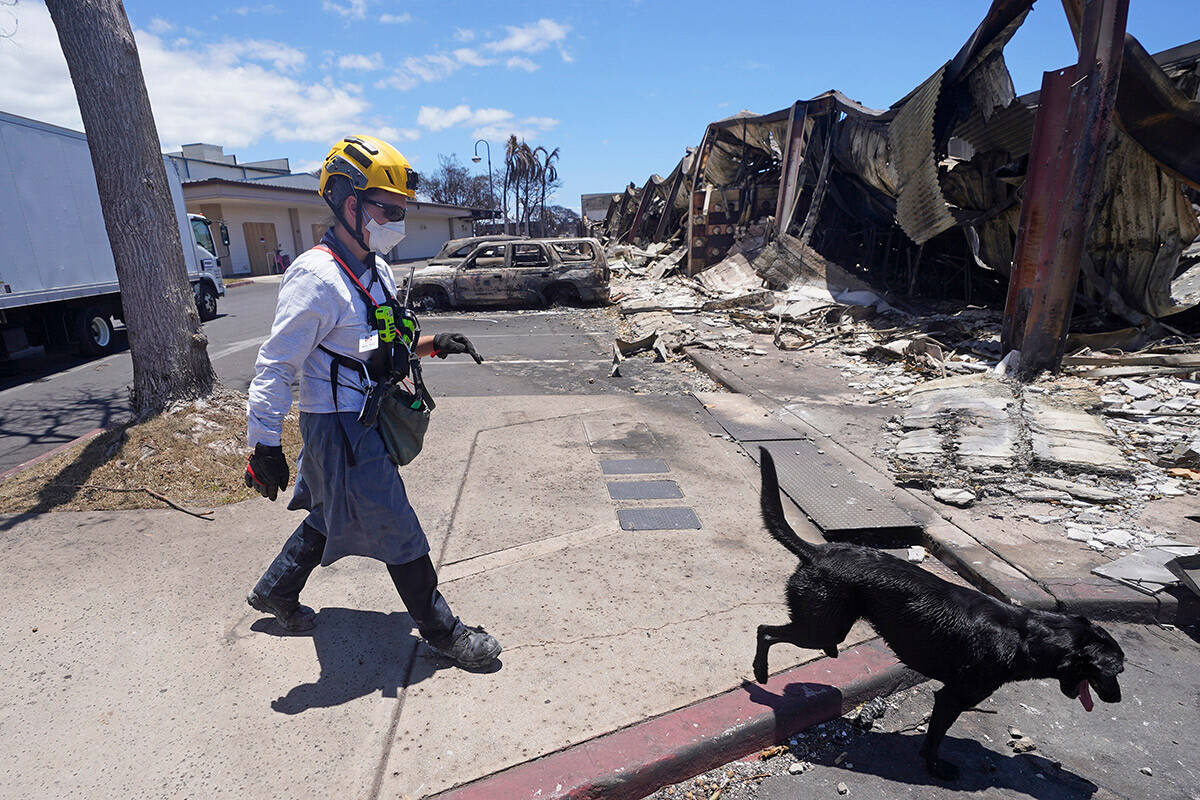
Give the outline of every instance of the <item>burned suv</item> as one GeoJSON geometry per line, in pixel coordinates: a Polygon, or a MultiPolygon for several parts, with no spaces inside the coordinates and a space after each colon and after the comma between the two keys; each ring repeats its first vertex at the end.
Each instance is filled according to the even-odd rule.
{"type": "Polygon", "coordinates": [[[597,239],[526,239],[503,241],[490,240],[479,244],[464,258],[450,263],[431,263],[415,269],[412,279],[411,300],[416,307],[426,309],[452,308],[488,305],[534,305],[607,303],[609,299],[609,271],[603,249],[597,239]]]}

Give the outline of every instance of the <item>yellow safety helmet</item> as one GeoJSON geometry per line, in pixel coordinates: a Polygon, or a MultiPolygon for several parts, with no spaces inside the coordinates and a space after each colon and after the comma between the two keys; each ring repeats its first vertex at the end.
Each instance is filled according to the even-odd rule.
{"type": "Polygon", "coordinates": [[[342,175],[349,179],[356,190],[361,191],[379,189],[413,198],[418,185],[418,174],[412,170],[408,160],[393,146],[375,137],[362,135],[346,137],[334,145],[326,157],[320,173],[319,191],[324,197],[329,179],[335,175],[342,175]]]}

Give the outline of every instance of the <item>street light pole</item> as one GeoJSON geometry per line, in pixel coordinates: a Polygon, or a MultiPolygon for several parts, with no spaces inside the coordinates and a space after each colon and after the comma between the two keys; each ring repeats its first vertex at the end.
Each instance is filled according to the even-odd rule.
{"type": "Polygon", "coordinates": [[[475,141],[473,162],[479,163],[481,159],[478,155],[478,145],[481,141],[485,146],[485,150],[487,155],[489,190],[489,220],[494,220],[494,213],[496,204],[493,185],[493,177],[492,166],[490,156],[490,143],[486,140],[481,139],[475,141]]]}

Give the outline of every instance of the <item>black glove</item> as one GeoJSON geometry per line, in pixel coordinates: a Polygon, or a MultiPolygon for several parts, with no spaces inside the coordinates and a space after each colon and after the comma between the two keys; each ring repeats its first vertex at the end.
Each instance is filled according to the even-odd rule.
{"type": "Polygon", "coordinates": [[[465,353],[470,355],[478,365],[483,363],[483,359],[475,350],[472,344],[466,336],[460,333],[452,333],[444,332],[433,335],[433,354],[440,358],[445,358],[449,355],[465,353]]]}
{"type": "Polygon", "coordinates": [[[278,491],[287,487],[290,476],[290,471],[281,446],[270,446],[259,443],[250,457],[245,473],[245,484],[271,500],[276,501],[278,491]]]}

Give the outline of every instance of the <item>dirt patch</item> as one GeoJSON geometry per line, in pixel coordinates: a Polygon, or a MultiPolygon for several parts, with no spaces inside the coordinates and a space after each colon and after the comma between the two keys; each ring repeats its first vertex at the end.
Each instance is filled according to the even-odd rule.
{"type": "MultiPolygon", "coordinates": [[[[163,413],[137,424],[123,424],[21,471],[0,484],[0,513],[29,513],[169,507],[167,503],[144,490],[150,490],[185,508],[200,511],[258,496],[242,482],[248,450],[246,443],[246,394],[222,388],[207,399],[175,404],[163,413]]],[[[289,414],[284,420],[283,445],[294,474],[300,443],[297,415],[289,414]]]]}

